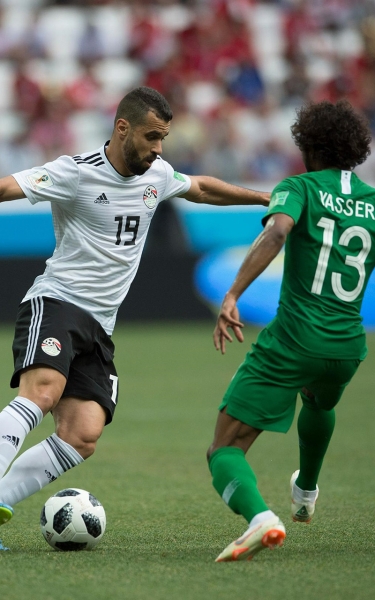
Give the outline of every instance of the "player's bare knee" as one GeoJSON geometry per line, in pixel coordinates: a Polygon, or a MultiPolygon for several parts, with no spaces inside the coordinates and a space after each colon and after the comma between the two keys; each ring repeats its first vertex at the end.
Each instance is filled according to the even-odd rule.
{"type": "Polygon", "coordinates": [[[206,453],[206,458],[208,463],[209,462],[212,454],[214,450],[213,445],[214,444],[211,444],[206,453]]]}
{"type": "Polygon", "coordinates": [[[57,405],[59,401],[65,385],[66,379],[62,374],[52,369],[40,368],[28,369],[21,373],[19,389],[19,395],[25,397],[38,405],[45,415],[57,405]]]}
{"type": "Polygon", "coordinates": [[[70,428],[63,425],[56,427],[56,433],[58,437],[67,443],[75,449],[80,455],[83,459],[87,459],[95,452],[98,436],[94,435],[86,435],[81,432],[77,433],[69,429],[70,428]]]}
{"type": "Polygon", "coordinates": [[[213,442],[208,449],[206,455],[207,461],[209,462],[213,453],[217,450],[226,446],[227,445],[213,442]]]}
{"type": "Polygon", "coordinates": [[[42,411],[44,416],[49,412],[55,407],[59,400],[59,396],[54,389],[48,386],[41,385],[37,385],[24,391],[20,387],[20,396],[25,397],[35,403],[42,411]]]}
{"type": "Polygon", "coordinates": [[[82,458],[86,460],[87,459],[94,454],[96,447],[96,441],[89,441],[79,440],[74,446],[75,450],[79,453],[82,458]]]}
{"type": "Polygon", "coordinates": [[[38,404],[43,412],[44,416],[45,415],[51,411],[55,407],[59,400],[59,398],[51,392],[48,390],[42,390],[38,397],[38,404]]]}

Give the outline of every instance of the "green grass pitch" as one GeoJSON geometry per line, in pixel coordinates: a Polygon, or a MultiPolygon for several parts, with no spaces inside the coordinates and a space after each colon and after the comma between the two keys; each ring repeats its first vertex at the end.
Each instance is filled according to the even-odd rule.
{"type": "MultiPolygon", "coordinates": [[[[368,335],[369,355],[346,392],[337,410],[337,426],[320,479],[321,493],[313,522],[309,525],[292,523],[289,514],[289,478],[297,466],[298,448],[295,424],[287,435],[263,433],[248,455],[257,475],[259,486],[270,507],[278,513],[287,526],[287,538],[283,549],[261,552],[252,562],[217,564],[213,561],[222,548],[244,531],[246,524],[242,518],[232,514],[213,490],[205,460],[206,449],[211,441],[218,405],[229,381],[257,331],[247,327],[245,344],[232,343],[224,357],[214,350],[211,339],[213,325],[205,323],[171,325],[118,325],[114,337],[117,348],[116,363],[120,377],[120,399],[114,422],[104,432],[95,455],[82,465],[16,507],[14,520],[0,529],[0,536],[10,552],[0,552],[0,597],[9,600],[123,600],[165,600],[172,597],[181,600],[228,600],[234,597],[244,600],[316,600],[359,600],[375,598],[375,408],[374,379],[375,335],[368,335]],[[103,503],[107,516],[107,531],[100,545],[93,552],[59,553],[49,548],[39,531],[39,515],[44,502],[50,495],[67,486],[87,488],[103,503]]],[[[8,383],[12,368],[11,351],[12,329],[0,328],[0,408],[14,397],[8,383]]],[[[52,432],[52,419],[49,415],[40,427],[27,438],[24,448],[34,445],[52,432]]]]}

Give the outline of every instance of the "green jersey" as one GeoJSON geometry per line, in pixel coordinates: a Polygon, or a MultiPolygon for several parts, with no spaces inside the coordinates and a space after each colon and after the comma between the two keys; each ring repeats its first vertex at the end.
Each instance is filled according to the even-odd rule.
{"type": "Polygon", "coordinates": [[[367,283],[375,264],[375,189],[363,182],[353,172],[334,169],[328,169],[287,178],[277,185],[272,194],[269,209],[263,220],[264,224],[271,214],[284,213],[293,218],[295,224],[286,241],[284,272],[277,316],[268,326],[269,331],[303,353],[314,356],[344,358],[364,358],[367,351],[360,309],[367,283]]]}

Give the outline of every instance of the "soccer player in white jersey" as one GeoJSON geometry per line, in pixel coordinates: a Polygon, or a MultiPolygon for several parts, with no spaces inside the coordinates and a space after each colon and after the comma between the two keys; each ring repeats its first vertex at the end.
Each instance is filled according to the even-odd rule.
{"type": "Polygon", "coordinates": [[[112,138],[99,149],[72,157],[62,156],[42,166],[23,171],[0,179],[0,201],[9,201],[27,197],[32,204],[42,201],[51,201],[56,243],[56,248],[43,274],[38,276],[19,307],[13,344],[14,366],[11,387],[19,387],[18,394],[0,414],[0,525],[13,516],[13,506],[92,455],[104,426],[111,422],[118,397],[118,379],[113,361],[114,347],[111,338],[118,308],[125,297],[136,274],[152,217],[160,201],[179,196],[193,202],[220,205],[253,204],[268,205],[268,194],[228,184],[218,179],[205,176],[190,177],[177,173],[161,158],[162,142],[169,132],[173,112],[164,97],[151,88],[139,87],[127,94],[118,105],[112,138]],[[50,437],[26,451],[12,463],[26,436],[51,411],[57,428],[50,437]]]}

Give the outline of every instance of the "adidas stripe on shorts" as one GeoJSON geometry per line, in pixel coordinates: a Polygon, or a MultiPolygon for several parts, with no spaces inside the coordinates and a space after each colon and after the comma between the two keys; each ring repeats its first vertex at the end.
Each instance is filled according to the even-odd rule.
{"type": "Polygon", "coordinates": [[[84,310],[70,303],[43,296],[38,296],[20,304],[16,321],[13,345],[14,369],[10,384],[12,388],[18,387],[20,374],[23,370],[35,365],[52,367],[63,374],[68,379],[62,397],[73,397],[96,401],[106,409],[107,416],[106,425],[112,420],[118,397],[118,378],[113,361],[114,353],[114,344],[99,322],[84,310]]]}

